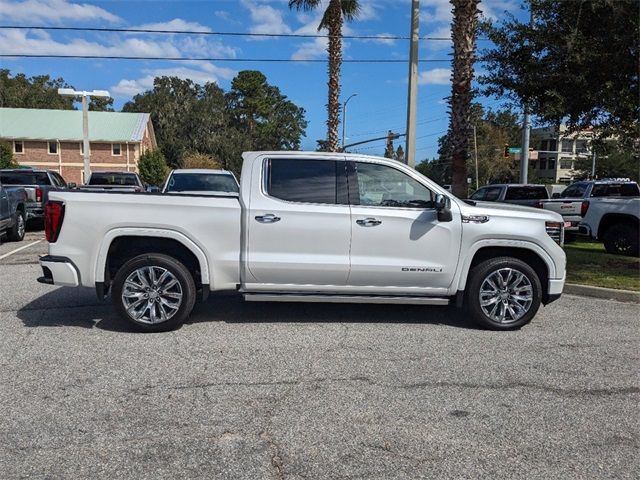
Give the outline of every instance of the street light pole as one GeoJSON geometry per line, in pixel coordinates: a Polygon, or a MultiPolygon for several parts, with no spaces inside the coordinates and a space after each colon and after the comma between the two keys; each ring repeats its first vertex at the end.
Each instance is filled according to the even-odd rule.
{"type": "Polygon", "coordinates": [[[342,147],[343,152],[344,150],[346,131],[346,110],[347,104],[351,98],[352,98],[358,95],[359,94],[355,93],[351,95],[350,95],[343,104],[343,108],[342,110],[343,114],[342,125],[342,141],[341,143],[342,147]]]}
{"type": "Polygon", "coordinates": [[[477,142],[477,138],[476,125],[473,125],[474,143],[475,168],[476,184],[476,189],[477,191],[479,187],[478,170],[478,159],[477,142]]]}
{"type": "Polygon", "coordinates": [[[71,88],[58,88],[58,94],[62,96],[75,97],[81,96],[82,106],[82,119],[83,141],[83,162],[84,182],[88,181],[91,173],[90,166],[90,150],[89,133],[88,110],[88,97],[111,97],[108,91],[99,90],[89,91],[77,91],[71,88]]]}
{"type": "Polygon", "coordinates": [[[419,12],[420,14],[419,0],[412,0],[411,23],[411,33],[409,63],[408,93],[407,108],[406,143],[405,163],[411,167],[415,167],[416,145],[416,127],[417,105],[418,56],[419,36],[419,12]]]}

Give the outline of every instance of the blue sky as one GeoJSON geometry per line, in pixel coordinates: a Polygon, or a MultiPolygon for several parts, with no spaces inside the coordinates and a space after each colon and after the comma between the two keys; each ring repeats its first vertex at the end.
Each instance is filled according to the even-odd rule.
{"type": "MultiPolygon", "coordinates": [[[[4,25],[137,28],[231,32],[316,34],[320,13],[290,11],[286,0],[256,0],[176,1],[140,0],[130,1],[0,0],[0,23],[4,25]]],[[[109,89],[118,109],[135,94],[151,88],[154,76],[174,75],[201,83],[214,81],[227,90],[236,72],[245,69],[259,69],[292,100],[306,109],[309,123],[303,149],[315,149],[315,140],[325,137],[327,73],[325,63],[182,62],[129,60],[63,59],[29,59],[14,57],[0,59],[0,67],[28,75],[45,74],[62,78],[79,89],[109,89]]],[[[80,32],[0,29],[0,54],[53,54],[202,57],[211,58],[287,58],[305,60],[326,58],[326,38],[269,38],[128,33],[80,32]]],[[[404,133],[406,120],[407,64],[346,64],[342,71],[342,99],[354,93],[359,94],[349,102],[347,114],[347,143],[384,135],[388,129],[404,133]]],[[[447,61],[421,64],[418,103],[417,159],[431,158],[436,154],[438,137],[447,129],[447,109],[443,99],[450,93],[450,41],[421,40],[420,59],[447,61]]],[[[361,0],[362,10],[359,19],[346,25],[344,34],[408,36],[411,0],[361,0]]],[[[404,40],[351,40],[345,40],[344,59],[384,58],[403,59],[408,57],[408,42],[404,40]]],[[[451,7],[448,0],[421,0],[420,36],[450,38],[451,7]]],[[[483,0],[480,5],[484,15],[492,19],[503,18],[507,11],[519,16],[526,16],[518,0],[483,0]]],[[[383,154],[384,145],[382,141],[362,146],[358,151],[369,154],[383,154]]],[[[485,105],[496,109],[501,102],[496,99],[482,99],[485,105]]]]}

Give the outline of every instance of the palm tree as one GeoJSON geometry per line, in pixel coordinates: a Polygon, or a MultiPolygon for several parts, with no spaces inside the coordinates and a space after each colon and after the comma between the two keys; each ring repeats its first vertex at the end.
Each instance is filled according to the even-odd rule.
{"type": "Polygon", "coordinates": [[[452,178],[452,194],[464,199],[467,195],[467,170],[466,165],[468,153],[468,146],[471,130],[471,104],[472,96],[471,85],[473,77],[473,66],[475,58],[477,20],[479,11],[478,6],[480,0],[449,0],[453,7],[452,35],[453,49],[452,94],[450,100],[450,115],[448,152],[451,156],[452,178]]]}
{"type": "MultiPolygon", "coordinates": [[[[357,17],[360,7],[358,0],[330,0],[317,30],[327,29],[329,37],[327,50],[329,59],[328,74],[329,74],[328,91],[327,147],[328,151],[338,151],[338,129],[340,121],[340,72],[342,60],[342,27],[344,19],[351,21],[357,17]]],[[[322,5],[323,0],[289,0],[289,7],[305,11],[311,11],[322,5]]]]}

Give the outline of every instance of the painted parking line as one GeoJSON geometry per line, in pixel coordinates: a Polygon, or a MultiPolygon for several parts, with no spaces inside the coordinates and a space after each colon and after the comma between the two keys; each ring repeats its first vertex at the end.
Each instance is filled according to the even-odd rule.
{"type": "Polygon", "coordinates": [[[43,241],[43,239],[42,239],[35,241],[23,246],[16,249],[0,256],[0,260],[1,260],[21,251],[26,249],[30,247],[43,241]]]}

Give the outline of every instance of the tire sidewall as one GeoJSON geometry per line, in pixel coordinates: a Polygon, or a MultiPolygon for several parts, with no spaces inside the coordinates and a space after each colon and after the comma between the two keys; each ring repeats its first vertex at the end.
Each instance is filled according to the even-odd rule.
{"type": "Polygon", "coordinates": [[[638,256],[640,248],[638,234],[630,225],[617,224],[608,229],[604,236],[604,242],[606,251],[612,254],[630,256],[638,256]],[[621,237],[626,237],[629,247],[627,251],[621,251],[616,242],[621,237]]]}
{"type": "Polygon", "coordinates": [[[21,241],[24,239],[26,232],[26,220],[24,214],[20,211],[16,211],[14,225],[10,232],[8,236],[11,241],[21,241]],[[22,226],[22,233],[20,233],[19,223],[21,220],[22,226]]]}
{"type": "Polygon", "coordinates": [[[537,274],[533,268],[521,260],[509,257],[500,257],[482,262],[473,268],[470,273],[470,278],[466,292],[466,309],[471,315],[474,321],[483,327],[494,330],[510,330],[517,329],[530,322],[536,314],[541,304],[542,294],[542,288],[540,280],[537,274]],[[533,300],[529,310],[525,315],[516,322],[505,324],[501,324],[494,321],[484,313],[480,305],[480,292],[481,286],[485,278],[492,272],[503,268],[513,268],[524,274],[529,280],[532,286],[533,300]]]}
{"type": "Polygon", "coordinates": [[[112,291],[112,300],[117,311],[127,322],[139,331],[148,332],[162,332],[176,329],[187,319],[193,308],[195,302],[196,292],[194,281],[190,273],[182,263],[169,256],[161,254],[144,254],[127,261],[118,271],[114,279],[112,291]],[[142,323],[130,317],[122,301],[122,293],[125,281],[133,271],[146,266],[155,266],[167,269],[174,275],[180,284],[183,294],[182,302],[176,314],[167,321],[155,324],[142,323]]]}

